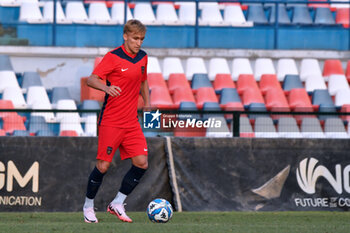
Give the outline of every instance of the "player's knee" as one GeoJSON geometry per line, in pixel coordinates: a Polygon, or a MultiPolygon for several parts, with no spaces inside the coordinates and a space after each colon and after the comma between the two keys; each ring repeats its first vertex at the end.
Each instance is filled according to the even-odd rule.
{"type": "Polygon", "coordinates": [[[147,160],[143,161],[139,161],[132,164],[137,167],[142,169],[147,170],[148,166],[148,161],[147,160]]]}
{"type": "Polygon", "coordinates": [[[110,163],[105,161],[99,160],[96,165],[97,169],[102,173],[104,174],[105,173],[108,171],[110,164],[110,163]]]}

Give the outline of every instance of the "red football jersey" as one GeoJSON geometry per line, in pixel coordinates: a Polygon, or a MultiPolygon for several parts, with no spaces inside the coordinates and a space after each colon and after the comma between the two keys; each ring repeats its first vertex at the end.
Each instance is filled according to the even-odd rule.
{"type": "Polygon", "coordinates": [[[105,99],[100,115],[98,124],[108,126],[123,128],[135,127],[135,124],[139,124],[137,114],[137,110],[138,98],[140,91],[141,82],[147,79],[147,54],[141,49],[134,57],[125,50],[124,45],[123,45],[107,53],[97,67],[94,69],[93,74],[94,74],[105,80],[108,86],[112,85],[121,87],[121,94],[117,97],[112,97],[107,94],[105,95],[105,99]]]}

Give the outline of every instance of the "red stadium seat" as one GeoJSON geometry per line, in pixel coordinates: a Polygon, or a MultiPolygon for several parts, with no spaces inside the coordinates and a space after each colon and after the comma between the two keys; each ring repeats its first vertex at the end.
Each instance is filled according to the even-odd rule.
{"type": "Polygon", "coordinates": [[[329,60],[325,60],[323,72],[323,76],[326,77],[327,77],[333,74],[339,74],[344,75],[344,71],[342,67],[341,61],[336,59],[327,59],[329,60]]]}
{"type": "MultiPolygon", "coordinates": [[[[311,103],[311,101],[305,89],[301,88],[295,88],[290,91],[288,97],[288,102],[291,110],[297,112],[313,112],[313,107],[311,103]]],[[[316,116],[312,115],[296,115],[295,117],[298,123],[299,124],[300,124],[303,118],[308,117],[312,118],[316,116]]]]}
{"type": "Polygon", "coordinates": [[[282,111],[280,112],[290,111],[289,105],[287,100],[284,94],[283,90],[275,90],[271,89],[266,92],[265,99],[266,107],[268,111],[282,111]]]}
{"type": "MultiPolygon", "coordinates": [[[[341,112],[348,112],[349,114],[350,110],[350,104],[344,104],[341,108],[341,112]]],[[[347,122],[348,123],[348,127],[350,127],[349,125],[350,121],[350,115],[345,115],[341,116],[341,118],[342,120],[347,122]]]]}
{"type": "MultiPolygon", "coordinates": [[[[83,102],[85,100],[96,100],[102,102],[104,101],[105,93],[102,91],[97,90],[88,86],[87,85],[87,77],[83,77],[82,79],[81,77],[81,102],[83,102]]],[[[105,81],[101,80],[100,80],[102,84],[105,81]]]]}
{"type": "Polygon", "coordinates": [[[94,68],[96,68],[98,64],[102,61],[103,57],[101,55],[100,57],[96,57],[94,61],[94,68]]]}
{"type": "Polygon", "coordinates": [[[6,136],[6,131],[2,129],[0,129],[0,136],[6,136]]]}
{"type": "Polygon", "coordinates": [[[26,128],[24,124],[25,118],[19,115],[7,115],[2,118],[3,120],[3,129],[8,133],[12,134],[14,130],[26,130],[26,128]]]}
{"type": "Polygon", "coordinates": [[[255,87],[249,88],[244,91],[242,97],[242,101],[244,106],[248,106],[253,103],[260,103],[264,104],[264,100],[262,95],[258,87],[257,86],[255,87]]]}
{"type": "Polygon", "coordinates": [[[61,131],[59,136],[63,136],[74,137],[78,136],[78,133],[74,130],[63,130],[61,131]]]}
{"type": "Polygon", "coordinates": [[[154,88],[158,88],[158,87],[162,88],[166,88],[167,90],[167,86],[162,74],[163,73],[149,73],[147,76],[148,84],[151,91],[154,88]]]}
{"type": "Polygon", "coordinates": [[[346,77],[349,83],[350,83],[350,59],[347,63],[346,72],[346,77]]]}
{"type": "MultiPolygon", "coordinates": [[[[11,100],[0,100],[0,109],[14,109],[14,108],[13,104],[11,100]]],[[[15,112],[1,112],[0,110],[0,117],[4,117],[10,115],[10,116],[13,115],[19,115],[15,112]]]]}
{"type": "Polygon", "coordinates": [[[235,85],[230,74],[217,74],[213,83],[213,86],[216,93],[220,93],[223,88],[235,88],[235,85]]]}
{"type": "Polygon", "coordinates": [[[260,89],[263,96],[268,92],[268,91],[273,90],[279,91],[280,89],[282,92],[282,88],[278,80],[276,75],[274,74],[263,74],[261,77],[259,84],[260,89]]]}
{"type": "Polygon", "coordinates": [[[207,102],[214,102],[218,103],[218,100],[214,90],[212,87],[202,87],[197,89],[196,98],[196,104],[198,109],[202,109],[204,103],[207,102]]]}
{"type": "Polygon", "coordinates": [[[347,8],[338,8],[336,12],[336,23],[338,24],[342,24],[344,28],[349,28],[349,9],[347,8]]]}
{"type": "Polygon", "coordinates": [[[324,3],[312,3],[314,1],[320,1],[318,0],[309,0],[307,1],[312,2],[307,5],[310,7],[318,8],[321,7],[325,7],[330,8],[330,5],[327,0],[319,0],[326,3],[322,4],[324,3]]]}
{"type": "Polygon", "coordinates": [[[175,89],[173,96],[173,101],[175,105],[176,108],[179,108],[180,103],[183,102],[195,102],[195,99],[193,95],[192,91],[189,87],[187,88],[179,88],[175,89]]]}
{"type": "Polygon", "coordinates": [[[171,109],[175,107],[172,100],[168,90],[167,88],[158,87],[151,89],[150,98],[150,103],[152,107],[155,107],[161,109],[171,109]]]}
{"type": "Polygon", "coordinates": [[[170,74],[168,80],[168,86],[170,94],[173,94],[175,90],[175,89],[180,88],[189,88],[191,89],[190,85],[187,79],[186,78],[185,74],[181,73],[177,73],[173,74],[170,74]]]}
{"type": "Polygon", "coordinates": [[[240,74],[237,81],[237,90],[239,95],[242,95],[246,89],[249,89],[254,88],[258,89],[258,86],[254,77],[254,75],[250,74],[240,74]]]}

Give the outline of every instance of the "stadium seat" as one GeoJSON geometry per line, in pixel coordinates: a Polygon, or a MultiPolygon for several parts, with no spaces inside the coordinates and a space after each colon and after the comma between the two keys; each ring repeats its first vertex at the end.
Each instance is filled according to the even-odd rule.
{"type": "Polygon", "coordinates": [[[24,123],[24,119],[22,116],[18,115],[7,115],[3,117],[2,118],[3,124],[3,128],[8,134],[12,134],[14,130],[26,130],[25,124],[24,123]]]}
{"type": "Polygon", "coordinates": [[[304,87],[300,79],[299,75],[286,75],[282,86],[284,91],[287,93],[292,89],[297,88],[304,88],[304,87]]]}
{"type": "Polygon", "coordinates": [[[318,119],[316,118],[304,118],[302,119],[301,128],[301,134],[306,138],[325,138],[325,135],[323,131],[320,123],[318,119]]]}
{"type": "Polygon", "coordinates": [[[136,5],[135,6],[133,14],[134,14],[134,18],[139,20],[143,23],[147,25],[154,25],[159,24],[156,20],[151,4],[152,3],[146,2],[138,2],[134,4],[136,5]]]}
{"type": "Polygon", "coordinates": [[[322,90],[318,89],[314,91],[312,97],[312,105],[317,107],[321,105],[321,104],[325,105],[334,106],[333,100],[329,94],[328,90],[324,89],[322,90]]]}
{"type": "Polygon", "coordinates": [[[291,117],[281,117],[283,118],[279,118],[277,127],[278,129],[278,133],[279,137],[286,138],[301,138],[303,137],[300,131],[296,121],[295,118],[291,117]]]}
{"type": "Polygon", "coordinates": [[[346,79],[345,75],[330,75],[329,77],[328,86],[328,90],[331,96],[337,95],[336,94],[339,90],[346,89],[346,90],[350,88],[349,85],[349,84],[346,79]]]}
{"type": "Polygon", "coordinates": [[[340,3],[335,4],[337,3],[331,3],[336,0],[331,0],[330,0],[331,4],[331,7],[332,9],[337,8],[344,8],[348,9],[350,7],[348,1],[344,0],[337,0],[339,2],[344,2],[344,4],[338,4],[340,3]]]}
{"type": "MultiPolygon", "coordinates": [[[[220,105],[216,102],[204,102],[203,105],[202,110],[205,111],[221,111],[221,109],[220,105]]],[[[223,114],[219,114],[210,113],[206,114],[203,114],[203,120],[208,120],[210,118],[223,117],[223,114]]]]}
{"type": "Polygon", "coordinates": [[[191,87],[194,92],[199,88],[204,87],[212,87],[212,85],[209,79],[207,74],[200,73],[196,73],[194,74],[193,75],[192,81],[191,83],[191,87]]]}
{"type": "Polygon", "coordinates": [[[68,87],[55,87],[52,89],[52,93],[51,102],[53,107],[55,107],[58,101],[61,100],[67,99],[70,100],[72,99],[70,94],[69,93],[68,87]]]}
{"type": "Polygon", "coordinates": [[[179,21],[187,25],[194,25],[196,20],[196,7],[195,2],[182,2],[180,3],[179,14],[179,21]]]}
{"type": "Polygon", "coordinates": [[[349,28],[349,23],[350,19],[349,14],[349,9],[347,8],[338,8],[336,11],[336,23],[338,24],[342,24],[344,28],[349,28]]]}
{"type": "Polygon", "coordinates": [[[284,81],[286,75],[299,75],[296,64],[294,60],[295,59],[279,59],[277,63],[277,76],[279,81],[284,81]]]}
{"type": "Polygon", "coordinates": [[[330,5],[327,0],[321,0],[322,3],[311,3],[317,1],[318,0],[308,0],[310,3],[309,2],[308,7],[312,8],[316,8],[325,7],[330,8],[330,5]]]}
{"type": "Polygon", "coordinates": [[[264,138],[277,138],[278,136],[278,134],[271,118],[269,117],[264,116],[260,116],[255,119],[254,129],[255,135],[255,137],[264,138]]]}
{"type": "Polygon", "coordinates": [[[239,129],[240,133],[240,137],[255,137],[255,134],[248,118],[249,117],[242,117],[241,115],[240,120],[240,124],[239,129]]]}
{"type": "MultiPolygon", "coordinates": [[[[55,107],[57,110],[77,110],[77,107],[75,101],[72,99],[59,99],[56,104],[55,107]]],[[[64,118],[80,119],[80,117],[79,113],[75,112],[71,113],[63,112],[58,112],[57,114],[56,112],[56,117],[57,121],[61,121],[64,118]]]]}
{"type": "Polygon", "coordinates": [[[250,89],[259,90],[257,83],[255,80],[253,75],[249,74],[245,75],[246,74],[241,74],[238,79],[237,83],[236,84],[237,90],[239,95],[241,95],[243,94],[245,90],[250,89]]]}
{"type": "Polygon", "coordinates": [[[232,80],[231,74],[217,74],[213,83],[214,91],[215,89],[216,94],[220,94],[223,88],[235,88],[235,85],[233,81],[232,80]]]}
{"type": "Polygon", "coordinates": [[[3,92],[6,87],[15,87],[19,88],[19,84],[18,82],[14,71],[0,71],[0,92],[3,92]]]}
{"type": "MultiPolygon", "coordinates": [[[[116,21],[117,24],[124,24],[124,2],[113,2],[113,4],[111,8],[111,19],[115,21],[116,21]]],[[[127,20],[129,20],[133,18],[131,11],[129,6],[127,6],[127,20]]]]}
{"type": "MultiPolygon", "coordinates": [[[[79,100],[83,101],[87,99],[96,100],[100,102],[103,102],[105,97],[105,93],[102,91],[87,86],[87,81],[88,77],[82,77],[80,81],[81,99],[79,100]]],[[[104,81],[99,79],[99,80],[101,83],[105,83],[104,81]]]]}
{"type": "Polygon", "coordinates": [[[9,86],[4,89],[2,97],[5,100],[11,100],[14,106],[14,108],[19,109],[27,108],[27,105],[24,98],[22,91],[19,87],[13,86],[9,86]]]}
{"type": "Polygon", "coordinates": [[[41,79],[38,73],[39,72],[24,72],[23,75],[22,84],[22,88],[26,90],[27,90],[28,87],[33,86],[43,86],[41,79]]]}
{"type": "Polygon", "coordinates": [[[72,137],[77,137],[78,135],[78,133],[74,130],[62,130],[59,135],[59,136],[72,137]]]}
{"type": "Polygon", "coordinates": [[[0,136],[6,136],[6,131],[2,129],[0,129],[0,136]]]}
{"type": "Polygon", "coordinates": [[[191,89],[189,88],[176,88],[173,93],[173,101],[176,108],[178,108],[180,106],[181,102],[195,102],[195,99],[191,89]]]}
{"type": "Polygon", "coordinates": [[[54,132],[50,130],[51,131],[39,130],[36,134],[36,136],[48,137],[52,137],[57,136],[54,132]]]}
{"type": "Polygon", "coordinates": [[[148,58],[147,73],[162,73],[159,62],[157,57],[151,57],[153,56],[149,57],[148,58]]]}
{"type": "Polygon", "coordinates": [[[234,58],[232,64],[232,76],[234,81],[237,81],[239,76],[242,74],[253,74],[253,71],[250,62],[248,58],[234,58]]]}
{"type": "Polygon", "coordinates": [[[47,105],[51,105],[48,95],[44,86],[30,86],[27,91],[27,104],[30,106],[32,106],[35,102],[47,105]]]}
{"type": "Polygon", "coordinates": [[[202,109],[204,103],[207,102],[214,102],[218,103],[218,100],[214,90],[212,87],[202,87],[197,89],[196,96],[195,95],[197,107],[198,109],[202,109]]]}
{"type": "MultiPolygon", "coordinates": [[[[75,136],[84,136],[84,132],[81,125],[80,120],[80,118],[76,117],[75,117],[72,115],[66,115],[60,120],[59,129],[59,135],[62,136],[63,131],[74,131],[78,134],[75,136]]],[[[67,136],[71,136],[69,135],[64,135],[67,136]]],[[[70,135],[73,136],[75,135],[70,135]]]]}
{"type": "Polygon", "coordinates": [[[159,3],[156,8],[156,18],[159,23],[166,25],[180,25],[182,24],[179,20],[174,7],[174,4],[170,3],[159,3]]]}
{"type": "Polygon", "coordinates": [[[162,109],[166,109],[173,108],[174,106],[174,105],[168,90],[167,88],[162,88],[158,87],[152,89],[150,95],[150,103],[152,107],[154,107],[162,109]]]}
{"type": "Polygon", "coordinates": [[[260,4],[249,4],[248,6],[247,17],[247,21],[251,21],[255,24],[267,24],[268,22],[268,21],[265,14],[264,10],[263,5],[259,3],[260,4]]]}
{"type": "Polygon", "coordinates": [[[230,25],[225,23],[224,24],[223,18],[219,9],[219,8],[218,4],[212,4],[203,6],[201,12],[201,16],[199,19],[199,21],[200,25],[219,26],[230,25]]]}
{"type": "MultiPolygon", "coordinates": [[[[204,137],[206,132],[205,129],[201,129],[194,127],[193,129],[192,127],[186,128],[178,128],[178,127],[174,129],[174,136],[179,137],[204,137]]],[[[179,110],[195,111],[198,110],[196,104],[193,102],[181,102],[180,107],[179,105],[179,110]]],[[[200,119],[200,116],[199,116],[195,114],[191,114],[191,119],[195,118],[196,119],[200,119]]],[[[179,117],[181,119],[186,119],[186,117],[183,118],[179,117]]]]}
{"type": "Polygon", "coordinates": [[[18,113],[14,112],[7,112],[1,111],[1,109],[14,109],[14,108],[13,104],[11,100],[8,100],[0,99],[0,119],[1,118],[7,115],[18,115],[18,113]]]}
{"type": "Polygon", "coordinates": [[[261,77],[261,75],[266,74],[276,74],[276,73],[272,60],[268,58],[258,58],[255,62],[255,71],[254,76],[255,74],[255,79],[258,81],[260,81],[261,77]]]}
{"type": "Polygon", "coordinates": [[[85,117],[85,127],[84,134],[85,136],[96,137],[97,135],[97,118],[98,118],[96,114],[90,114],[85,117]]]}
{"type": "Polygon", "coordinates": [[[25,2],[21,4],[20,8],[19,17],[19,21],[36,24],[34,23],[48,23],[48,21],[43,19],[43,17],[39,7],[39,4],[34,2],[25,2]]]}
{"type": "Polygon", "coordinates": [[[290,110],[287,99],[286,98],[283,91],[278,89],[271,89],[267,91],[265,97],[265,101],[267,110],[272,111],[276,111],[281,112],[290,111],[290,110]]]}
{"type": "Polygon", "coordinates": [[[271,75],[267,74],[263,74],[265,75],[262,75],[259,83],[259,87],[262,94],[264,96],[269,90],[282,91],[282,89],[280,83],[277,78],[276,75],[272,74],[271,75]]]}
{"type": "Polygon", "coordinates": [[[349,83],[350,83],[350,59],[347,63],[346,70],[346,77],[349,83]]]}
{"type": "Polygon", "coordinates": [[[330,76],[331,75],[337,74],[340,75],[344,75],[344,71],[342,67],[341,61],[337,59],[327,59],[326,61],[325,59],[323,70],[323,76],[326,78],[330,76]]]}
{"type": "Polygon", "coordinates": [[[181,73],[183,74],[178,73],[180,74],[170,74],[168,81],[168,87],[170,94],[173,94],[176,88],[184,89],[191,89],[190,85],[187,79],[186,78],[185,74],[181,73]]]}
{"type": "Polygon", "coordinates": [[[24,130],[14,130],[12,134],[12,136],[31,136],[28,131],[24,130]]]}
{"type": "MultiPolygon", "coordinates": [[[[166,81],[167,80],[168,80],[170,74],[172,74],[185,73],[180,59],[176,57],[165,57],[163,61],[163,75],[166,81]]],[[[189,77],[192,78],[192,77],[193,76],[189,77]]]]}
{"type": "Polygon", "coordinates": [[[117,24],[117,22],[116,20],[112,20],[107,8],[106,4],[103,2],[93,2],[89,4],[88,12],[88,16],[90,20],[92,20],[97,24],[103,24],[101,25],[107,24],[105,25],[112,24],[117,24]]]}
{"type": "Polygon", "coordinates": [[[29,126],[29,133],[33,136],[37,134],[39,130],[40,131],[51,131],[51,130],[46,122],[45,117],[41,116],[32,116],[30,117],[29,126]]]}
{"type": "Polygon", "coordinates": [[[264,104],[264,100],[259,89],[257,88],[249,88],[245,90],[244,91],[242,95],[242,102],[245,108],[246,108],[253,103],[259,103],[264,104]]]}
{"type": "Polygon", "coordinates": [[[94,65],[93,68],[95,69],[100,62],[102,61],[103,57],[104,56],[97,56],[99,57],[95,57],[94,61],[94,65]]]}
{"type": "Polygon", "coordinates": [[[191,57],[186,60],[186,71],[185,73],[188,80],[191,80],[194,73],[195,74],[206,74],[208,73],[204,62],[203,58],[197,57],[191,57]]]}
{"type": "Polygon", "coordinates": [[[312,19],[308,8],[309,7],[300,5],[298,6],[294,6],[293,11],[292,23],[294,24],[307,25],[311,25],[313,24],[312,19]]]}
{"type": "Polygon", "coordinates": [[[147,78],[149,86],[149,89],[152,90],[154,88],[158,88],[158,87],[162,88],[166,88],[167,90],[167,86],[162,74],[163,73],[149,73],[147,78]]]}
{"type": "MultiPolygon", "coordinates": [[[[44,2],[43,11],[43,16],[44,20],[45,20],[52,23],[54,20],[54,16],[53,12],[54,10],[54,6],[53,1],[46,1],[44,2]]],[[[56,4],[56,23],[63,24],[68,24],[73,22],[69,20],[67,20],[62,7],[61,2],[57,1],[56,4]]]]}
{"type": "Polygon", "coordinates": [[[292,89],[289,93],[288,98],[289,105],[292,110],[299,109],[297,110],[304,111],[311,110],[312,112],[312,105],[309,97],[305,89],[303,88],[294,88],[296,89],[292,89]]]}
{"type": "MultiPolygon", "coordinates": [[[[225,119],[224,117],[215,117],[215,123],[218,122],[220,122],[221,127],[216,128],[214,127],[209,127],[206,131],[206,137],[232,137],[232,133],[229,129],[225,119]]],[[[210,118],[209,120],[211,120],[210,118]]]]}
{"type": "Polygon", "coordinates": [[[0,71],[14,71],[12,65],[11,61],[9,56],[4,54],[0,54],[0,71]]]}
{"type": "Polygon", "coordinates": [[[229,103],[232,103],[237,102],[241,103],[241,101],[240,96],[239,96],[237,91],[236,88],[223,88],[221,92],[220,99],[220,106],[221,104],[223,108],[224,107],[229,103]]]}
{"type": "Polygon", "coordinates": [[[66,5],[66,18],[74,23],[83,24],[94,24],[94,20],[89,19],[83,4],[82,2],[72,1],[68,1],[66,5]]]}
{"type": "Polygon", "coordinates": [[[316,8],[315,18],[314,23],[320,25],[335,25],[335,19],[334,19],[331,11],[330,8],[322,7],[318,7],[320,8],[316,8]]]}
{"type": "Polygon", "coordinates": [[[341,108],[341,106],[348,104],[350,104],[350,89],[340,89],[342,90],[338,90],[335,96],[335,103],[336,107],[341,108]]]}
{"type": "MultiPolygon", "coordinates": [[[[279,4],[278,7],[278,22],[279,24],[283,24],[287,25],[291,24],[291,21],[288,15],[286,8],[284,4],[279,4]]],[[[272,5],[271,6],[271,10],[269,20],[270,23],[275,23],[276,12],[276,8],[274,4],[272,5]]]]}
{"type": "Polygon", "coordinates": [[[237,5],[226,5],[224,9],[224,15],[223,19],[225,23],[229,24],[232,26],[253,26],[253,23],[251,22],[247,22],[243,12],[241,6],[237,5]]]}
{"type": "Polygon", "coordinates": [[[302,59],[300,69],[300,77],[303,82],[310,76],[322,76],[322,74],[319,63],[317,59],[302,59]]]}
{"type": "Polygon", "coordinates": [[[314,90],[319,89],[323,90],[328,88],[327,87],[324,78],[320,75],[316,76],[308,76],[305,82],[305,88],[307,92],[307,93],[311,94],[314,90]]]}
{"type": "MultiPolygon", "coordinates": [[[[345,113],[350,113],[350,104],[345,104],[341,106],[341,108],[340,112],[345,113]]],[[[349,130],[350,116],[350,115],[342,115],[340,118],[346,123],[348,124],[348,128],[349,130]]]]}
{"type": "Polygon", "coordinates": [[[211,58],[209,61],[209,80],[211,81],[215,80],[216,75],[219,74],[231,74],[229,68],[227,61],[225,58],[211,58]]]}
{"type": "Polygon", "coordinates": [[[324,130],[326,138],[349,138],[349,136],[346,131],[343,121],[339,118],[327,118],[324,123],[324,130]]]}

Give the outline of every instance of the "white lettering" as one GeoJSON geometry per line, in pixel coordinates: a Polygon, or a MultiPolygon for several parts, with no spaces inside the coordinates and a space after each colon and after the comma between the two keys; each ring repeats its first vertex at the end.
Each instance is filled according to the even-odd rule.
{"type": "Polygon", "coordinates": [[[5,172],[5,166],[1,161],[0,163],[0,190],[4,187],[5,183],[5,174],[1,172],[5,172]]]}
{"type": "Polygon", "coordinates": [[[23,178],[14,163],[10,160],[7,165],[8,166],[7,177],[7,191],[12,193],[13,189],[13,179],[15,179],[19,185],[22,188],[26,186],[31,179],[32,179],[32,190],[34,193],[38,192],[39,188],[39,164],[38,162],[34,162],[25,175],[23,178]]]}

